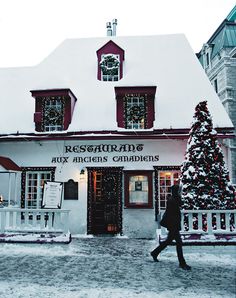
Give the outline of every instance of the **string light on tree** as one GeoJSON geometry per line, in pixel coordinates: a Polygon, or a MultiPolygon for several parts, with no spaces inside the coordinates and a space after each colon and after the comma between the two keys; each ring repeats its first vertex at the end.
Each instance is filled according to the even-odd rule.
{"type": "Polygon", "coordinates": [[[217,133],[213,128],[212,120],[207,105],[207,101],[202,101],[195,108],[194,120],[191,127],[185,158],[181,168],[181,181],[183,185],[182,191],[183,205],[183,209],[235,209],[235,191],[229,179],[229,173],[224,161],[223,153],[217,138],[217,133]]]}

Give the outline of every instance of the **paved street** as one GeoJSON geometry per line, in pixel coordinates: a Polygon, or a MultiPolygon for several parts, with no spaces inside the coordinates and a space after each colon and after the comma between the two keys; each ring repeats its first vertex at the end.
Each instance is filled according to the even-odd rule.
{"type": "Polygon", "coordinates": [[[14,244],[0,244],[0,251],[1,256],[0,263],[1,272],[0,291],[0,298],[36,297],[81,298],[127,297],[131,298],[164,297],[235,297],[235,285],[236,255],[234,246],[218,247],[209,246],[191,247],[184,247],[185,256],[193,271],[187,272],[179,269],[175,250],[172,246],[162,253],[159,263],[154,263],[150,257],[149,253],[156,245],[155,240],[137,240],[113,238],[102,238],[88,238],[74,239],[70,245],[64,245],[36,244],[32,245],[14,244]]]}

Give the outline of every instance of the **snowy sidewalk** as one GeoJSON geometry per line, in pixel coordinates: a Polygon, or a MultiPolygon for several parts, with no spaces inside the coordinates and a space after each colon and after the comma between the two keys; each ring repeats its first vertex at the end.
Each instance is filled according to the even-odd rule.
{"type": "Polygon", "coordinates": [[[192,246],[184,247],[185,258],[192,267],[192,272],[187,272],[179,269],[176,255],[175,247],[171,247],[162,253],[159,263],[152,262],[149,252],[158,244],[153,240],[139,240],[100,237],[96,238],[74,239],[69,245],[31,244],[14,244],[0,243],[0,266],[1,270],[0,293],[0,298],[27,298],[31,297],[40,298],[104,298],[108,297],[133,298],[152,298],[161,297],[165,298],[184,297],[201,297],[206,298],[235,297],[235,285],[236,255],[235,246],[208,246],[200,247],[192,246]]]}

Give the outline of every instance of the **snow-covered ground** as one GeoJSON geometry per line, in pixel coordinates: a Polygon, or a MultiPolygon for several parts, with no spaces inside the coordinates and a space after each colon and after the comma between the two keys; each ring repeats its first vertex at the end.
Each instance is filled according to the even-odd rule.
{"type": "Polygon", "coordinates": [[[95,298],[118,297],[123,298],[188,297],[219,298],[235,297],[236,250],[235,246],[198,246],[184,247],[185,258],[192,267],[192,271],[188,272],[181,270],[178,266],[175,247],[171,247],[163,252],[158,263],[153,262],[149,253],[158,244],[153,240],[140,240],[113,238],[97,238],[74,239],[69,245],[45,244],[0,244],[0,298],[13,298],[26,297],[45,298],[49,297],[60,298],[95,298]]]}

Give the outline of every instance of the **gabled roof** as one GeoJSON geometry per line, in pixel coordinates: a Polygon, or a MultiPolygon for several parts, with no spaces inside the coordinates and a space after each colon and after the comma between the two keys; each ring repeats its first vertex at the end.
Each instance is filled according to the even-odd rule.
{"type": "Polygon", "coordinates": [[[123,55],[122,59],[124,60],[124,49],[123,49],[114,42],[114,41],[111,40],[109,41],[96,51],[98,52],[96,53],[102,52],[105,48],[109,48],[111,46],[116,48],[123,53],[123,55]]]}
{"type": "MultiPolygon", "coordinates": [[[[58,133],[71,135],[88,133],[110,131],[119,134],[128,131],[117,126],[116,109],[115,87],[140,86],[157,86],[155,101],[155,119],[152,131],[161,131],[169,129],[190,129],[196,105],[201,101],[208,100],[208,107],[213,119],[214,128],[233,128],[232,123],[220,100],[216,94],[193,51],[184,35],[180,34],[167,35],[121,37],[112,37],[116,44],[125,51],[124,73],[122,79],[115,82],[106,82],[97,80],[97,50],[111,41],[111,37],[79,39],[70,39],[65,41],[41,63],[33,67],[21,68],[0,68],[0,81],[1,87],[0,100],[1,104],[0,115],[0,135],[13,139],[25,135],[34,134],[39,137],[43,134],[35,131],[34,117],[35,105],[30,90],[70,89],[78,100],[75,106],[72,120],[67,130],[58,133]]],[[[52,135],[56,132],[47,132],[47,135],[52,135]]]]}
{"type": "Polygon", "coordinates": [[[8,171],[21,171],[21,168],[9,158],[8,157],[0,156],[0,165],[8,171]]]}

